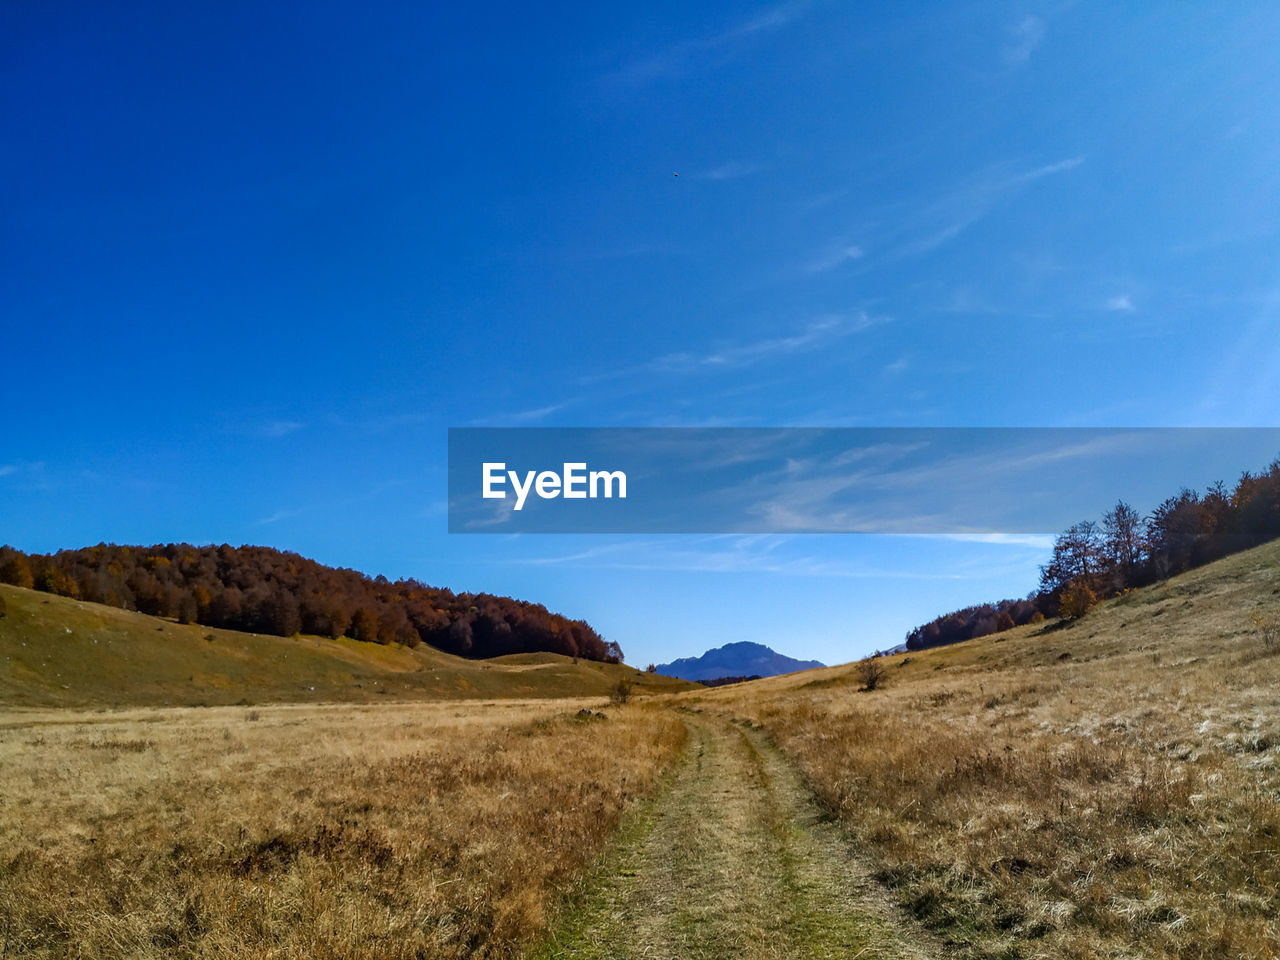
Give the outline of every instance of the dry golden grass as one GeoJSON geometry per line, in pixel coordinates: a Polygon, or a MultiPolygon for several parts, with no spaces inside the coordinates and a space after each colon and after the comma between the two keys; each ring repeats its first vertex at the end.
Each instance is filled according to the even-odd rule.
{"type": "Polygon", "coordinates": [[[686,733],[672,713],[641,704],[608,709],[608,719],[576,719],[580,701],[515,702],[137,710],[119,713],[70,711],[8,712],[0,726],[0,955],[48,957],[267,957],[334,958],[506,957],[543,931],[549,903],[614,831],[630,797],[652,789],[659,771],[678,754],[686,733]]]}
{"type": "MultiPolygon", "coordinates": [[[[857,664],[607,709],[609,720],[577,720],[578,700],[136,709],[131,711],[11,710],[0,723],[0,956],[409,958],[518,955],[545,930],[551,906],[613,834],[632,795],[650,792],[686,737],[674,705],[693,705],[764,728],[848,827],[876,877],[904,907],[968,957],[1276,958],[1280,944],[1280,645],[1266,631],[1280,616],[1280,542],[1104,604],[1076,624],[1028,627],[957,646],[883,659],[884,675],[871,691],[857,664]]],[[[759,785],[750,772],[688,785],[687,835],[720,829],[727,796],[759,785]]],[[[566,668],[533,656],[487,668],[548,691],[541,675],[566,668]]],[[[599,670],[599,697],[623,673],[599,670]]],[[[673,857],[692,857],[696,842],[673,844],[673,857]]],[[[780,824],[790,804],[771,805],[780,824]]]]}
{"type": "Polygon", "coordinates": [[[246,705],[260,703],[398,702],[424,700],[590,697],[605,696],[621,679],[633,684],[638,695],[694,688],[687,682],[642,672],[630,666],[581,660],[550,653],[525,654],[471,661],[421,644],[416,648],[309,636],[279,637],[182,624],[125,610],[0,584],[0,598],[7,605],[7,615],[0,617],[0,708],[246,705]]]}
{"type": "Polygon", "coordinates": [[[764,726],[873,856],[878,876],[905,906],[972,957],[1044,957],[1275,958],[1280,952],[1280,651],[1267,647],[1249,614],[1271,617],[1280,609],[1280,549],[1277,543],[1103,605],[1071,628],[1030,627],[958,646],[886,659],[883,687],[862,692],[856,666],[805,673],[702,694],[699,700],[764,726]]]}

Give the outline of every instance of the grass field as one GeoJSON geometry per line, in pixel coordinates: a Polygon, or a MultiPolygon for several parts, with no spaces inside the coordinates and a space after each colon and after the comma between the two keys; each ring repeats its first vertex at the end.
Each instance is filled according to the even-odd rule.
{"type": "Polygon", "coordinates": [[[291,702],[365,702],[585,696],[602,696],[624,679],[639,692],[667,692],[694,688],[687,682],[646,674],[629,666],[573,659],[555,654],[523,654],[484,660],[465,660],[423,645],[416,648],[305,636],[288,638],[186,625],[109,607],[0,584],[8,614],[0,619],[0,707],[183,705],[225,705],[291,702]]]}
{"type": "Polygon", "coordinates": [[[685,729],[672,713],[639,706],[609,709],[606,719],[578,720],[579,702],[545,701],[397,705],[31,712],[0,724],[0,954],[43,957],[288,957],[329,958],[508,957],[541,931],[556,894],[612,835],[630,797],[652,789],[656,776],[680,750],[685,729]]]}
{"type": "Polygon", "coordinates": [[[11,589],[0,634],[7,702],[0,727],[0,956],[508,957],[662,957],[871,956],[1242,958],[1273,959],[1280,951],[1280,650],[1260,626],[1280,618],[1280,542],[1105,603],[1077,623],[1030,626],[948,648],[883,658],[884,683],[865,691],[856,664],[708,690],[612,667],[540,655],[470,663],[432,651],[213,632],[11,589]],[[110,708],[111,702],[190,703],[205,690],[248,700],[356,699],[355,703],[110,708]],[[628,676],[645,695],[597,720],[576,716],[628,676]]]}
{"type": "Polygon", "coordinates": [[[877,876],[909,911],[951,941],[959,955],[993,957],[1276,957],[1280,947],[1280,649],[1266,646],[1249,613],[1272,618],[1280,611],[1280,545],[1272,544],[1105,604],[1071,627],[1027,627],[948,648],[887,658],[884,688],[862,692],[857,667],[842,667],[767,680],[699,695],[708,706],[764,727],[875,860],[877,876]]]}

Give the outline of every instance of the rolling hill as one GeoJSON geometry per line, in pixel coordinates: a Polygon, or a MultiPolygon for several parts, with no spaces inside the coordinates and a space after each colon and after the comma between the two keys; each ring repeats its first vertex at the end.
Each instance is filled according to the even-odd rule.
{"type": "Polygon", "coordinates": [[[7,711],[0,753],[12,802],[0,806],[0,860],[14,869],[0,896],[11,940],[34,955],[135,956],[165,945],[213,955],[275,950],[302,957],[332,950],[339,915],[341,956],[384,957],[389,941],[432,955],[471,956],[482,940],[489,956],[615,957],[619,946],[638,955],[731,957],[747,941],[769,955],[953,956],[958,960],[1129,957],[1175,960],[1273,956],[1280,899],[1280,727],[1274,700],[1280,681],[1280,541],[1107,601],[1076,622],[1047,621],[948,646],[872,659],[884,676],[869,690],[863,664],[815,669],[712,690],[624,668],[535,653],[474,662],[423,648],[215,631],[20,589],[0,588],[0,702],[68,708],[7,711]],[[685,691],[585,717],[556,695],[601,695],[621,677],[648,691],[685,691]],[[102,710],[105,705],[271,702],[259,708],[102,710]],[[546,952],[521,952],[547,933],[546,952]]]}
{"type": "Polygon", "coordinates": [[[869,855],[869,871],[907,913],[941,935],[964,957],[1241,957],[1273,954],[1280,897],[1280,721],[1275,705],[1280,682],[1280,545],[1278,540],[1108,600],[1080,619],[1022,626],[961,643],[696,693],[701,707],[767,733],[869,855]],[[867,662],[881,669],[875,689],[867,689],[867,662]]]}
{"type": "Polygon", "coordinates": [[[465,659],[422,645],[415,647],[309,636],[280,637],[193,625],[7,585],[0,586],[7,613],[0,622],[0,705],[21,706],[213,705],[247,703],[522,698],[606,695],[623,678],[632,683],[637,693],[678,691],[692,686],[680,680],[644,673],[627,666],[545,653],[516,654],[484,660],[465,659]]]}

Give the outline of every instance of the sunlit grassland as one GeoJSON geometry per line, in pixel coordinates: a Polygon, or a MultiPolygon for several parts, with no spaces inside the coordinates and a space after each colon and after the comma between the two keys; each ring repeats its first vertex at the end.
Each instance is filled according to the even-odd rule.
{"type": "Polygon", "coordinates": [[[310,636],[282,637],[182,624],[117,608],[0,584],[7,614],[0,618],[0,707],[179,706],[298,702],[302,703],[603,696],[623,678],[642,694],[694,688],[684,681],[647,674],[632,667],[545,653],[521,654],[484,660],[464,659],[421,644],[417,648],[310,636]]]}
{"type": "Polygon", "coordinates": [[[702,694],[707,705],[763,725],[853,833],[899,901],[971,956],[1050,957],[1275,957],[1280,949],[1280,651],[1267,648],[1249,615],[1280,613],[1280,544],[1272,544],[1107,603],[1070,627],[1029,627],[947,648],[887,658],[885,687],[863,692],[854,666],[811,672],[702,694]]]}
{"type": "Polygon", "coordinates": [[[640,705],[608,708],[608,719],[578,719],[579,700],[407,704],[136,709],[122,712],[58,710],[5,712],[0,730],[0,954],[48,957],[295,957],[326,958],[505,957],[542,932],[558,893],[614,832],[631,798],[651,790],[660,771],[679,753],[685,730],[671,712],[640,705]]]}

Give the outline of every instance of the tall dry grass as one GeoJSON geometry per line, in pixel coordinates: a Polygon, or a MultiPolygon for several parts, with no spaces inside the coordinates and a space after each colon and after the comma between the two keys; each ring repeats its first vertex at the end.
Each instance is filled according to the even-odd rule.
{"type": "Polygon", "coordinates": [[[352,958],[506,957],[542,930],[552,898],[610,837],[630,797],[645,792],[681,747],[685,729],[671,714],[639,705],[610,709],[607,720],[578,721],[575,702],[140,710],[122,714],[57,711],[6,717],[0,729],[0,955],[48,957],[261,957],[352,958]]]}
{"type": "Polygon", "coordinates": [[[972,957],[1046,957],[1267,958],[1280,956],[1280,658],[1251,625],[1250,610],[1280,608],[1280,586],[1274,557],[1268,554],[1114,601],[1070,628],[1031,628],[950,648],[883,659],[885,682],[873,692],[862,691],[856,666],[705,693],[707,703],[765,726],[833,811],[845,821],[901,903],[972,957]]]}

